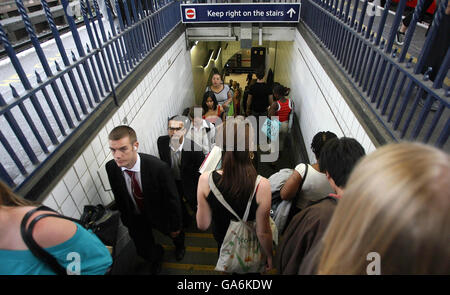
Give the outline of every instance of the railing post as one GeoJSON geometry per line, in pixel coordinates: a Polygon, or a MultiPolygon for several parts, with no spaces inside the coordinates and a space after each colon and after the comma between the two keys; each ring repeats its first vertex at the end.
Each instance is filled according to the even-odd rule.
{"type": "MultiPolygon", "coordinates": [[[[69,5],[67,0],[61,0],[64,9],[65,15],[73,37],[78,53],[79,57],[84,57],[85,53],[78,33],[77,28],[72,16],[68,14],[69,5]]],[[[95,103],[100,103],[100,99],[90,70],[87,62],[83,62],[83,68],[88,80],[89,86],[90,84],[90,89],[93,95],[95,103]]],[[[83,1],[80,1],[80,5],[81,3],[83,1]]]]}
{"type": "MultiPolygon", "coordinates": [[[[118,75],[120,80],[122,80],[122,75],[126,77],[126,72],[125,67],[126,63],[123,56],[122,55],[120,49],[120,42],[116,40],[114,43],[115,49],[114,55],[117,61],[120,65],[120,67],[121,71],[120,71],[118,66],[118,75]]],[[[113,17],[111,11],[112,9],[110,1],[106,1],[106,7],[107,15],[111,31],[111,32],[112,33],[108,32],[108,37],[109,41],[112,38],[111,35],[115,37],[117,34],[114,23],[113,17]]]]}
{"type": "MultiPolygon", "coordinates": [[[[68,58],[57,28],[52,15],[50,9],[46,0],[41,0],[41,3],[47,18],[48,23],[53,35],[53,37],[58,48],[58,50],[65,66],[67,67],[71,66],[68,58]]],[[[83,97],[80,91],[74,75],[72,71],[69,71],[68,74],[79,103],[84,114],[88,113],[87,112],[83,99],[83,97]]],[[[84,87],[86,98],[92,108],[92,105],[90,97],[86,87],[84,87]]],[[[77,66],[77,70],[80,81],[84,84],[82,76],[80,74],[77,66]]]]}
{"type": "MultiPolygon", "coordinates": [[[[122,41],[120,42],[124,53],[125,62],[127,67],[127,71],[130,71],[134,66],[134,57],[133,48],[134,48],[130,40],[129,33],[128,31],[128,33],[124,33],[120,39],[122,41]]],[[[125,25],[123,21],[123,17],[121,12],[120,9],[119,1],[122,1],[120,0],[115,0],[116,12],[117,10],[120,31],[123,32],[125,31],[125,25]]],[[[121,2],[124,4],[125,6],[125,2],[121,2]]]]}
{"type": "Polygon", "coordinates": [[[397,5],[396,15],[393,23],[391,29],[388,40],[386,46],[386,53],[389,54],[391,53],[393,44],[395,39],[398,28],[402,19],[402,15],[405,7],[406,5],[406,0],[400,0],[398,6],[397,5]]]}
{"type": "MultiPolygon", "coordinates": [[[[12,188],[15,187],[15,183],[14,182],[11,178],[2,164],[0,162],[0,179],[2,179],[8,186],[12,188]]],[[[4,136],[2,135],[1,135],[2,137],[4,136]]]]}
{"type": "MultiPolygon", "coordinates": [[[[20,128],[10,110],[6,110],[4,114],[6,120],[19,141],[31,162],[35,165],[39,163],[39,162],[34,152],[27,139],[23,133],[21,128],[20,128]]],[[[28,123],[32,129],[34,134],[37,131],[35,126],[25,109],[24,117],[25,117],[28,123]]],[[[4,107],[7,105],[1,94],[0,95],[0,107],[4,107]]],[[[19,105],[19,107],[23,113],[24,108],[21,102],[19,105]]],[[[3,29],[0,30],[0,32],[3,32],[3,29]]],[[[0,27],[1,28],[1,24],[0,27]]]]}
{"type": "Polygon", "coordinates": [[[414,13],[406,34],[404,43],[401,54],[399,58],[399,62],[401,63],[403,62],[405,58],[413,36],[419,16],[422,12],[425,1],[426,0],[419,0],[418,4],[416,5],[414,13]]]}
{"type": "MultiPolygon", "coordinates": [[[[97,47],[96,42],[93,35],[88,16],[88,12],[92,19],[93,18],[91,9],[90,8],[89,0],[86,1],[86,5],[82,0],[80,0],[81,10],[86,29],[90,40],[92,50],[97,52],[97,47]]],[[[98,86],[101,96],[107,96],[103,92],[101,85],[103,84],[105,91],[107,92],[111,91],[109,89],[108,81],[106,77],[105,72],[103,68],[102,63],[97,53],[95,53],[94,56],[98,70],[102,79],[100,81],[98,78],[98,86]]],[[[94,30],[98,37],[96,28],[94,22],[93,24],[94,30]]],[[[92,67],[94,74],[96,73],[94,65],[92,67]]],[[[106,68],[106,62],[105,65],[106,68]]],[[[103,54],[102,55],[103,58],[103,54]]]]}

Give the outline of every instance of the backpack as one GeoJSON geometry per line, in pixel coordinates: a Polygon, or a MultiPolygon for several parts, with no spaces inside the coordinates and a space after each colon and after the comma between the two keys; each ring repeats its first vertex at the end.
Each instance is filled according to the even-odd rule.
{"type": "MultiPolygon", "coordinates": [[[[237,221],[231,220],[220,250],[219,258],[216,265],[215,270],[232,273],[252,273],[264,271],[265,265],[265,261],[258,238],[256,234],[256,221],[247,221],[252,201],[255,195],[256,189],[262,176],[257,176],[252,196],[249,199],[243,218],[241,219],[226,201],[214,183],[211,172],[209,178],[209,185],[213,193],[219,202],[231,213],[239,220],[237,221]]],[[[273,239],[277,244],[278,238],[278,232],[271,219],[271,224],[273,239]]]]}
{"type": "MultiPolygon", "coordinates": [[[[278,172],[274,174],[269,177],[269,181],[271,186],[272,196],[271,217],[272,217],[279,232],[283,233],[285,227],[288,222],[292,219],[294,211],[292,207],[293,202],[295,207],[295,203],[296,197],[292,200],[282,200],[281,198],[280,191],[283,186],[291,175],[292,175],[293,169],[285,168],[287,169],[282,169],[278,172]]],[[[302,183],[298,190],[299,192],[302,187],[308,172],[308,166],[310,166],[306,164],[305,173],[302,177],[302,183]]]]}

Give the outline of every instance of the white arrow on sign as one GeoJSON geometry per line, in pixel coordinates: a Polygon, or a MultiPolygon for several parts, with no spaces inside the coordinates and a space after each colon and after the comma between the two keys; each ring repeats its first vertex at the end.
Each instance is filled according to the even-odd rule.
{"type": "Polygon", "coordinates": [[[295,14],[296,14],[295,10],[292,8],[291,9],[287,11],[287,14],[291,15],[290,16],[291,19],[294,13],[295,14]]]}

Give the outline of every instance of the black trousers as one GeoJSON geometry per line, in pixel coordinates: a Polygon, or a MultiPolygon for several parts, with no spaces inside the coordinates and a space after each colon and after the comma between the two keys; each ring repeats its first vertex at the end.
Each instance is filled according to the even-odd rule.
{"type": "Polygon", "coordinates": [[[180,180],[176,180],[176,182],[179,198],[180,196],[180,201],[182,212],[182,219],[183,225],[184,227],[188,227],[192,222],[194,217],[189,213],[188,207],[188,205],[193,212],[195,215],[196,207],[196,200],[189,200],[183,199],[184,194],[183,189],[182,183],[180,180]]]}
{"type": "MultiPolygon", "coordinates": [[[[128,227],[129,234],[135,245],[137,254],[146,260],[150,262],[156,261],[161,258],[162,253],[160,251],[160,247],[156,244],[153,233],[153,228],[151,225],[143,215],[135,215],[133,225],[128,227]]],[[[171,238],[176,248],[184,247],[185,237],[184,231],[181,231],[179,235],[175,238],[171,238]]]]}
{"type": "Polygon", "coordinates": [[[425,73],[428,67],[432,67],[432,71],[430,74],[430,79],[433,83],[445,58],[447,51],[450,46],[450,40],[449,36],[450,28],[450,15],[443,14],[443,16],[435,37],[433,41],[431,49],[428,54],[423,68],[421,73],[425,73]]]}
{"type": "MultiPolygon", "coordinates": [[[[434,0],[425,0],[424,6],[420,15],[419,16],[419,20],[417,21],[422,21],[423,18],[425,14],[428,9],[432,4],[434,0]]],[[[413,18],[414,10],[411,10],[406,14],[404,19],[402,20],[403,24],[407,27],[409,26],[412,19],[413,18]]]]}

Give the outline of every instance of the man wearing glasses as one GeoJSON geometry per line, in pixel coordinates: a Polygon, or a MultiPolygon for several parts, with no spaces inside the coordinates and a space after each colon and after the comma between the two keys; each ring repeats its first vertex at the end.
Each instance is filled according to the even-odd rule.
{"type": "Polygon", "coordinates": [[[196,208],[196,201],[198,180],[200,175],[199,169],[204,159],[204,155],[202,151],[202,147],[196,144],[185,136],[190,127],[190,122],[189,117],[177,115],[168,119],[168,135],[158,137],[157,143],[160,159],[167,163],[171,167],[176,183],[179,194],[182,199],[183,222],[185,227],[188,227],[192,221],[193,216],[190,216],[183,200],[186,199],[191,208],[196,208]]]}

